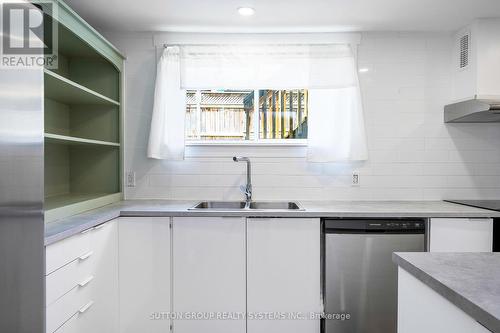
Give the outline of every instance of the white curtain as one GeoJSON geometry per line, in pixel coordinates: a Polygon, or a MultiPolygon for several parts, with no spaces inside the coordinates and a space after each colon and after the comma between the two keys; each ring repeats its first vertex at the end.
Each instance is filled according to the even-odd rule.
{"type": "Polygon", "coordinates": [[[360,161],[367,160],[368,156],[364,120],[361,96],[354,48],[350,47],[348,56],[337,59],[331,59],[332,64],[338,60],[338,66],[333,66],[333,70],[342,67],[342,71],[331,71],[327,75],[337,75],[337,85],[322,89],[309,89],[308,143],[307,159],[311,162],[331,162],[360,161]]]}
{"type": "Polygon", "coordinates": [[[350,65],[352,54],[350,45],[334,44],[325,44],[323,45],[229,45],[207,46],[182,46],[181,51],[181,86],[186,89],[217,89],[302,89],[343,87],[347,85],[354,85],[357,78],[356,73],[351,71],[350,65]]]}
{"type": "Polygon", "coordinates": [[[368,158],[364,122],[359,87],[346,87],[348,88],[330,89],[314,89],[309,91],[308,141],[308,161],[313,162],[331,162],[354,161],[362,161],[368,158]]]}
{"type": "Polygon", "coordinates": [[[157,72],[154,99],[154,103],[148,147],[148,157],[157,159],[180,160],[184,159],[185,134],[184,132],[186,93],[181,87],[180,62],[180,50],[178,46],[173,46],[165,48],[157,65],[157,72]]]}
{"type": "Polygon", "coordinates": [[[354,46],[343,44],[319,44],[312,45],[186,45],[179,47],[167,47],[158,64],[153,115],[148,152],[149,157],[163,159],[182,159],[184,155],[184,139],[185,89],[309,89],[308,142],[308,160],[312,162],[326,162],[363,160],[367,159],[366,141],[354,46]]]}

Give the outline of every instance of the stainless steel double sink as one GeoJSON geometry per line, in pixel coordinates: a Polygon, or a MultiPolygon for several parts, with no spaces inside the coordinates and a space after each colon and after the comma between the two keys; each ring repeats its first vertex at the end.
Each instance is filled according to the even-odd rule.
{"type": "Polygon", "coordinates": [[[297,211],[304,210],[297,202],[283,201],[252,201],[252,194],[251,169],[251,162],[249,158],[244,156],[234,156],[232,161],[239,162],[247,162],[247,181],[246,185],[242,185],[240,188],[244,195],[245,195],[246,201],[204,201],[199,203],[193,207],[189,208],[189,210],[212,211],[284,211],[297,211]]]}
{"type": "Polygon", "coordinates": [[[203,201],[194,206],[189,210],[204,210],[227,211],[250,210],[294,210],[292,211],[304,210],[299,203],[295,202],[288,202],[258,201],[252,202],[248,205],[243,201],[203,201]]]}

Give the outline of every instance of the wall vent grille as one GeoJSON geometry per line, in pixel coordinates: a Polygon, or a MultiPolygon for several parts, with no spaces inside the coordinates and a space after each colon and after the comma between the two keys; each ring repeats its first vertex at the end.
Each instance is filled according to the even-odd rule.
{"type": "Polygon", "coordinates": [[[469,60],[470,42],[470,35],[468,34],[464,34],[466,35],[461,36],[459,40],[460,47],[459,64],[459,68],[462,69],[466,68],[469,64],[469,60]]]}

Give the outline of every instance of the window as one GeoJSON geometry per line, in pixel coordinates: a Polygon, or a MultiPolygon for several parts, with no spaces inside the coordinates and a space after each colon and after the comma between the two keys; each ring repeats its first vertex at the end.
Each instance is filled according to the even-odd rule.
{"type": "Polygon", "coordinates": [[[273,140],[307,139],[308,91],[304,90],[189,90],[186,94],[186,140],[192,142],[197,141],[212,142],[223,141],[264,142],[273,140]]]}

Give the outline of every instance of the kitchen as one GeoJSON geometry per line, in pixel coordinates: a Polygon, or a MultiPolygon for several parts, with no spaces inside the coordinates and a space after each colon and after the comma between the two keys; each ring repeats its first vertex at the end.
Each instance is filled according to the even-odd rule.
{"type": "MultiPolygon", "coordinates": [[[[499,105],[500,5],[489,1],[406,1],[313,2],[209,1],[87,2],[49,1],[2,1],[3,18],[9,17],[11,41],[2,44],[2,59],[15,57],[20,61],[1,64],[0,211],[1,276],[0,332],[198,332],[500,332],[499,242],[500,196],[499,105]],[[16,42],[25,28],[14,29],[21,9],[38,16],[43,11],[45,43],[50,49],[23,50],[16,42]],[[31,52],[40,56],[45,66],[32,68],[18,65],[31,52]]],[[[28,25],[36,35],[37,24],[28,25]]]]}

